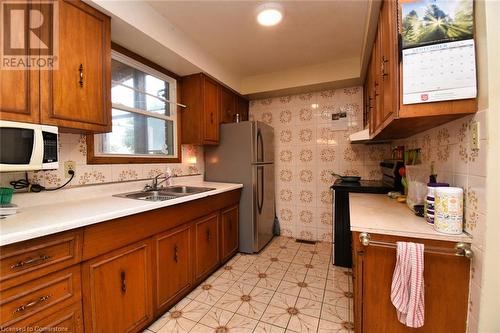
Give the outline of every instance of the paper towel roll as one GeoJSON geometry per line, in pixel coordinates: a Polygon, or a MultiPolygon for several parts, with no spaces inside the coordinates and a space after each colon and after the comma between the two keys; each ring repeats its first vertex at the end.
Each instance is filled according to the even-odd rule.
{"type": "Polygon", "coordinates": [[[463,189],[456,187],[437,187],[435,191],[435,206],[434,229],[439,232],[449,234],[459,234],[463,232],[463,189]]]}

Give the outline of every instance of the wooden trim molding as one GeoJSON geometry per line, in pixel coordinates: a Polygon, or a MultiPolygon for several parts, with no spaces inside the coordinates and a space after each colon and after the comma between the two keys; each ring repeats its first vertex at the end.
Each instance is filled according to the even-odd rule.
{"type": "MultiPolygon", "coordinates": [[[[86,136],[87,154],[87,164],[144,164],[167,163],[182,163],[181,138],[182,108],[177,107],[177,148],[178,156],[170,158],[157,158],[133,156],[128,157],[118,156],[96,156],[94,148],[94,134],[89,134],[86,136]]],[[[180,101],[181,97],[181,91],[182,87],[181,82],[181,77],[176,74],[171,72],[157,64],[117,44],[112,42],[112,49],[131,58],[144,64],[145,65],[176,79],[177,100],[180,101]]],[[[110,119],[111,117],[111,107],[110,109],[110,119]]]]}

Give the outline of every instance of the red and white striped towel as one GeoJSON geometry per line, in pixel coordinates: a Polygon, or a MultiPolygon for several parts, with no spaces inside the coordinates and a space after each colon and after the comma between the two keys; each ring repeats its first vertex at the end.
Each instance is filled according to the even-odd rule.
{"type": "Polygon", "coordinates": [[[424,278],[423,274],[424,270],[424,245],[422,244],[407,242],[397,242],[397,260],[393,276],[391,290],[391,300],[397,311],[399,321],[408,327],[417,328],[424,325],[424,278]]]}

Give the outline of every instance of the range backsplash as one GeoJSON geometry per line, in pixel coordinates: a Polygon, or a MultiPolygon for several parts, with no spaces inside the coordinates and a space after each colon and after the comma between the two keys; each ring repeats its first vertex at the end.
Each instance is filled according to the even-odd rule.
{"type": "Polygon", "coordinates": [[[390,145],[386,144],[375,145],[349,144],[349,134],[362,130],[362,87],[346,88],[251,101],[250,106],[250,118],[268,123],[275,128],[276,209],[281,225],[281,231],[283,235],[306,239],[332,241],[332,194],[329,188],[335,180],[331,172],[360,176],[364,179],[376,180],[382,178],[379,162],[390,155],[390,145]],[[332,115],[344,112],[347,116],[342,125],[338,120],[332,120],[332,115]]]}
{"type": "MultiPolygon", "coordinates": [[[[87,151],[86,136],[77,134],[60,133],[59,138],[59,169],[57,170],[28,172],[28,177],[30,181],[47,187],[57,187],[67,181],[64,174],[64,161],[74,161],[76,165],[76,173],[74,178],[68,186],[77,186],[104,183],[117,182],[151,178],[162,172],[169,166],[175,175],[186,175],[204,173],[204,160],[203,147],[190,145],[182,145],[182,163],[160,164],[110,164],[88,165],[86,161],[87,151]],[[189,163],[195,160],[196,158],[196,163],[189,163]]],[[[11,180],[23,179],[25,176],[24,172],[17,172],[13,173],[0,173],[0,186],[9,186],[11,180]]]]}

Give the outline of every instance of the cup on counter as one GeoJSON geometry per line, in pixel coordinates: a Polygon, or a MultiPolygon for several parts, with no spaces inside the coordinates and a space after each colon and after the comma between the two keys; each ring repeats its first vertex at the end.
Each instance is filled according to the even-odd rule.
{"type": "Polygon", "coordinates": [[[456,187],[435,187],[435,199],[434,222],[434,229],[439,232],[449,234],[461,234],[463,231],[463,189],[456,187]]]}

